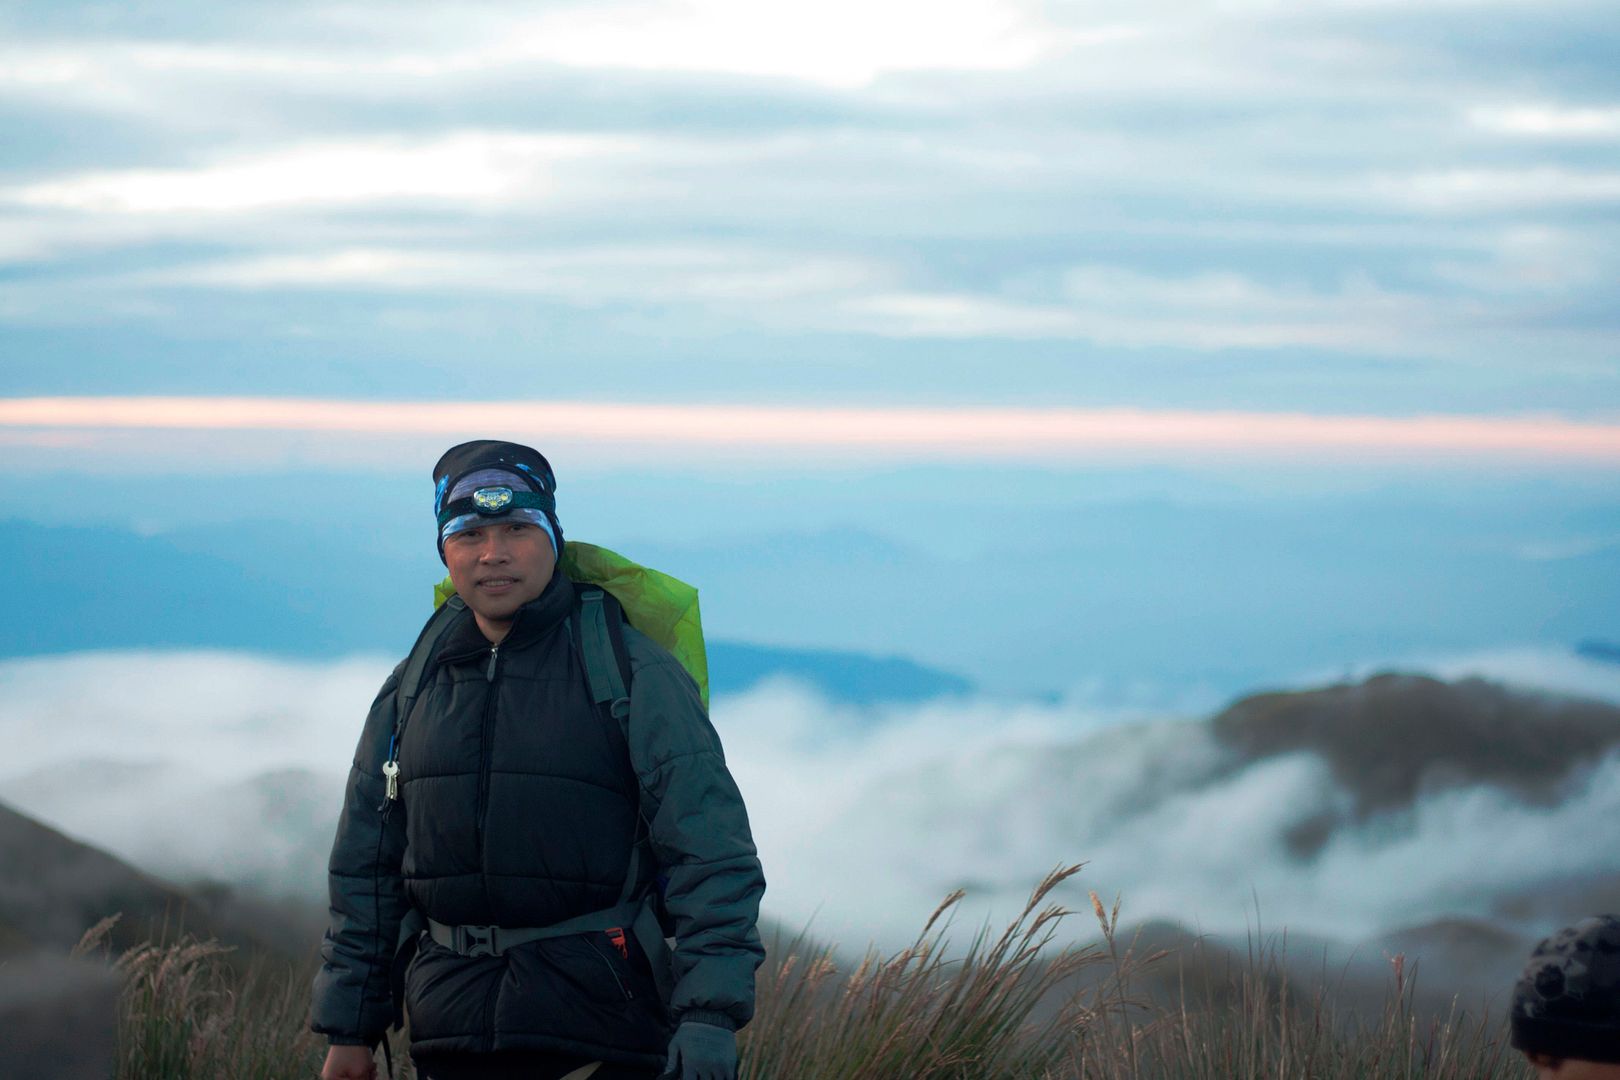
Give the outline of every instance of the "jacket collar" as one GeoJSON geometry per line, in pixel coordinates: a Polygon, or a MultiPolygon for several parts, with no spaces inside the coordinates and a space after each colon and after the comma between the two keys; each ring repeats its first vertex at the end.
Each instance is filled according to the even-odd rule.
{"type": "MultiPolygon", "coordinates": [[[[544,635],[561,622],[572,610],[575,604],[575,587],[559,568],[554,573],[543,594],[519,608],[509,632],[500,644],[503,649],[521,647],[544,635]]],[[[436,652],[436,660],[443,662],[455,661],[484,653],[491,649],[491,643],[483,634],[469,610],[446,632],[444,640],[436,652]]]]}

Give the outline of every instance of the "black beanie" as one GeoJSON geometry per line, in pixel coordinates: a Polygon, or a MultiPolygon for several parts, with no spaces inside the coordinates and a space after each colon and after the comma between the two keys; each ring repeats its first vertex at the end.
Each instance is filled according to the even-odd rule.
{"type": "Polygon", "coordinates": [[[1588,918],[1558,932],[1538,944],[1515,987],[1511,1017],[1513,1046],[1527,1053],[1538,1053],[1557,1058],[1620,1064],[1620,916],[1602,915],[1588,918]]]}
{"type": "MultiPolygon", "coordinates": [[[[496,469],[525,478],[534,492],[544,496],[550,504],[543,509],[554,531],[554,542],[559,555],[562,551],[563,533],[554,508],[556,480],[549,462],[540,452],[524,445],[496,440],[477,440],[456,445],[445,451],[433,468],[435,488],[434,512],[436,520],[445,508],[446,499],[461,478],[478,471],[496,469]]],[[[438,542],[439,552],[443,560],[443,537],[438,542]]]]}

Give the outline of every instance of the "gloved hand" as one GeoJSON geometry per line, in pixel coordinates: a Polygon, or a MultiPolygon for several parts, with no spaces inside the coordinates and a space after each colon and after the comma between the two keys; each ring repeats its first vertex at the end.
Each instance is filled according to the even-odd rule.
{"type": "Polygon", "coordinates": [[[736,1080],[738,1072],[738,1055],[735,1032],[713,1024],[695,1021],[684,1021],[678,1027],[669,1047],[667,1065],[660,1077],[675,1080],[736,1080]]]}

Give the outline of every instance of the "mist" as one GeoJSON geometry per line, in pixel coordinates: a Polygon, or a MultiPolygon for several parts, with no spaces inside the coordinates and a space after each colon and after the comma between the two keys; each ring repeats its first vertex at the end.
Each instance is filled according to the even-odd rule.
{"type": "MultiPolygon", "coordinates": [[[[1247,757],[1219,739],[1207,716],[1153,714],[1085,702],[964,697],[878,707],[830,703],[801,685],[780,678],[714,701],[713,718],[747,802],[767,876],[766,914],[852,947],[909,940],[947,891],[966,889],[960,924],[1009,915],[1035,882],[1056,864],[1087,863],[1066,900],[1083,905],[1086,888],[1121,898],[1127,920],[1166,919],[1210,933],[1240,933],[1256,923],[1342,940],[1357,940],[1451,916],[1478,919],[1528,934],[1562,913],[1552,882],[1570,896],[1620,880],[1612,823],[1620,818],[1620,754],[1606,752],[1580,763],[1539,799],[1505,784],[1459,779],[1423,784],[1412,801],[1361,815],[1327,759],[1310,749],[1247,757]],[[1329,822],[1307,856],[1290,841],[1311,822],[1329,822]]],[[[365,712],[392,663],[377,655],[322,664],[220,652],[118,652],[0,662],[0,801],[181,884],[209,881],[315,902],[324,897],[324,864],[349,762],[365,712]]],[[[1515,648],[1429,661],[1446,677],[1485,676],[1520,688],[1620,702],[1620,668],[1546,649],[1515,648]]]]}

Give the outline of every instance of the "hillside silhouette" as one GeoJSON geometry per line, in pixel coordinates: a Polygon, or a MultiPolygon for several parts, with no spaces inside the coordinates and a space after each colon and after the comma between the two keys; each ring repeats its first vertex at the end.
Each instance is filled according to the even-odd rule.
{"type": "Polygon", "coordinates": [[[0,877],[0,959],[35,952],[66,955],[88,930],[107,917],[118,916],[107,941],[115,952],[146,942],[173,940],[185,935],[218,941],[250,950],[300,958],[319,938],[319,911],[266,903],[219,885],[190,891],[159,879],[102,850],[76,840],[0,802],[0,865],[7,869],[0,877]]]}
{"type": "MultiPolygon", "coordinates": [[[[1250,762],[1303,751],[1321,757],[1352,800],[1352,819],[1408,808],[1424,793],[1481,784],[1503,788],[1533,806],[1553,806],[1571,777],[1620,746],[1620,708],[1601,702],[1514,689],[1478,678],[1447,682],[1419,674],[1381,673],[1361,682],[1303,691],[1263,693],[1241,698],[1210,721],[1215,738],[1250,762]]],[[[1329,840],[1340,820],[1318,817],[1299,823],[1288,838],[1295,855],[1311,856],[1329,840]]]]}

